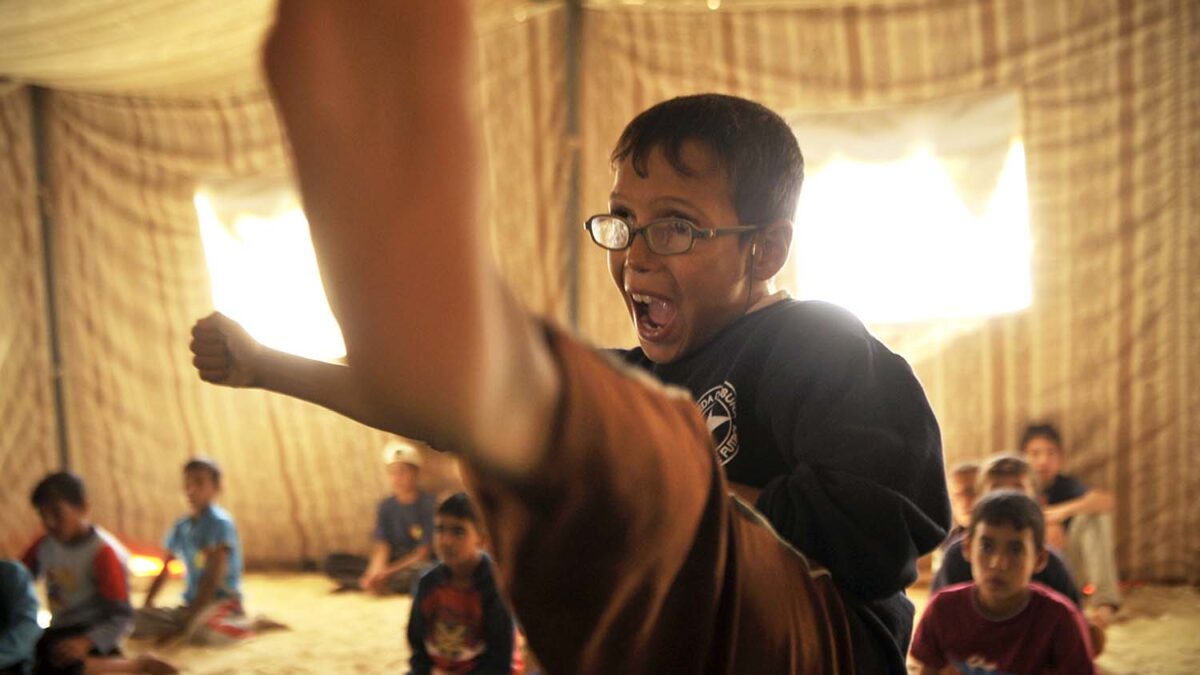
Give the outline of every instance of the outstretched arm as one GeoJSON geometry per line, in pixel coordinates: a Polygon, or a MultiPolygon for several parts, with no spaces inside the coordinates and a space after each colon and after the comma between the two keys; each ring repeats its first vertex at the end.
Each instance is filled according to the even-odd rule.
{"type": "Polygon", "coordinates": [[[471,26],[465,1],[328,3],[321,0],[284,0],[264,53],[268,78],[292,146],[314,244],[327,293],[347,344],[346,400],[368,402],[375,425],[432,442],[492,468],[518,473],[535,462],[546,444],[560,383],[540,333],[496,278],[479,214],[479,152],[471,77],[471,26]]]}
{"type": "Polygon", "coordinates": [[[218,311],[195,322],[192,331],[193,338],[190,347],[194,354],[193,362],[201,378],[206,381],[227,386],[260,388],[293,397],[325,407],[368,426],[398,434],[404,433],[401,422],[386,401],[373,400],[360,385],[355,375],[347,365],[314,360],[275,350],[260,344],[237,323],[218,311]]]}

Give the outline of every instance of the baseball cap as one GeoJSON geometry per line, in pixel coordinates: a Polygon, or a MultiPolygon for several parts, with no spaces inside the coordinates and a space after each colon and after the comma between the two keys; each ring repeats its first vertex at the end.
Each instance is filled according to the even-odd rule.
{"type": "Polygon", "coordinates": [[[397,440],[387,442],[383,451],[383,461],[386,466],[395,463],[406,463],[419,468],[422,466],[422,459],[420,453],[416,447],[410,443],[397,440]]]}

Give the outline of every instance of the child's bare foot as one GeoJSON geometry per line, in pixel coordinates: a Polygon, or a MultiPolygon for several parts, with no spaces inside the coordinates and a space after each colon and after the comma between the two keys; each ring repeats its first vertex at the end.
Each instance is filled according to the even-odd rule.
{"type": "Polygon", "coordinates": [[[274,630],[290,630],[290,626],[274,620],[262,614],[256,616],[253,622],[253,630],[256,632],[262,632],[274,630]]]}
{"type": "Polygon", "coordinates": [[[137,672],[158,675],[168,675],[178,673],[178,669],[171,664],[158,658],[152,654],[142,654],[136,660],[136,664],[138,668],[137,672]]]}

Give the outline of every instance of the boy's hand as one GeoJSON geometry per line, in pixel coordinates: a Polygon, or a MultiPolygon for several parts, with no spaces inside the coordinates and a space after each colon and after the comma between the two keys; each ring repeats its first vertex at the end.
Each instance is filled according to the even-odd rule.
{"type": "Polygon", "coordinates": [[[384,571],[365,574],[360,580],[360,586],[364,591],[373,592],[380,592],[383,588],[388,575],[384,571]]]}
{"type": "Polygon", "coordinates": [[[64,666],[84,660],[93,647],[91,640],[84,635],[64,639],[56,643],[52,649],[52,662],[58,666],[64,666]]]}
{"type": "Polygon", "coordinates": [[[234,387],[250,387],[258,385],[257,359],[263,348],[237,323],[217,311],[196,322],[192,329],[193,338],[190,347],[194,355],[193,362],[201,379],[208,382],[234,387]]]}

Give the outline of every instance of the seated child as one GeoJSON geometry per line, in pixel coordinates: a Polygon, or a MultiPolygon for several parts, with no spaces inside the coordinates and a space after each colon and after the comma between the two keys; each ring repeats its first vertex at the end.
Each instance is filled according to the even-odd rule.
{"type": "Polygon", "coordinates": [[[1122,603],[1115,559],[1111,516],[1113,497],[1106,491],[1089,488],[1076,477],[1062,473],[1064,457],[1061,435],[1052,424],[1033,424],[1026,428],[1020,443],[1021,451],[1038,475],[1045,503],[1044,516],[1048,525],[1060,525],[1065,535],[1060,543],[1050,539],[1051,544],[1060,546],[1067,556],[1076,579],[1081,584],[1091,584],[1096,588],[1090,602],[1094,609],[1090,616],[1094,622],[1104,628],[1122,603]]]}
{"type": "MultiPolygon", "coordinates": [[[[999,455],[986,462],[979,478],[978,494],[982,496],[1000,490],[1017,490],[1036,500],[1037,491],[1030,466],[1023,459],[1010,455],[999,455]]],[[[1033,580],[1056,591],[1069,599],[1078,607],[1082,608],[1082,599],[1065,561],[1057,551],[1047,547],[1047,561],[1044,567],[1035,572],[1033,580]]],[[[931,591],[935,593],[947,586],[972,581],[972,569],[965,556],[962,536],[951,542],[946,548],[941,566],[933,579],[931,591]]]]}
{"type": "Polygon", "coordinates": [[[25,675],[31,666],[35,647],[42,632],[37,622],[38,601],[31,577],[26,567],[14,560],[0,560],[0,675],[25,675]]]}
{"type": "Polygon", "coordinates": [[[1069,600],[1056,592],[1031,581],[1032,575],[1046,565],[1047,553],[1044,544],[1044,522],[1038,503],[1023,493],[1005,490],[985,495],[975,506],[964,545],[975,581],[949,587],[933,596],[924,612],[913,639],[911,654],[921,665],[923,675],[947,672],[1058,673],[1084,675],[1095,672],[1092,649],[1082,614],[1069,600]]]}
{"type": "Polygon", "coordinates": [[[414,595],[407,633],[410,646],[412,675],[436,673],[522,673],[522,666],[513,617],[498,592],[490,558],[483,550],[486,540],[477,514],[466,493],[457,493],[444,501],[437,509],[433,541],[440,563],[420,578],[414,595]]]}
{"type": "Polygon", "coordinates": [[[129,631],[133,613],[130,601],[126,550],[111,534],[90,522],[84,483],[78,476],[67,472],[49,474],[35,488],[30,498],[47,531],[24,554],[23,561],[34,577],[44,576],[52,616],[50,625],[36,645],[34,673],[39,674],[119,672],[174,673],[173,667],[149,654],[132,660],[122,658],[118,643],[129,631]]]}
{"type": "Polygon", "coordinates": [[[214,460],[195,457],[186,463],[183,470],[185,492],[192,511],[175,522],[165,540],[164,547],[168,552],[166,563],[178,557],[186,567],[186,583],[182,607],[156,608],[153,603],[169,575],[167,563],[147,592],[143,608],[137,611],[133,638],[154,638],[162,644],[179,638],[195,644],[225,644],[250,636],[254,627],[244,614],[240,589],[242,570],[241,548],[235,524],[230,514],[215,503],[221,487],[221,470],[214,460]]]}
{"type": "Polygon", "coordinates": [[[957,465],[952,469],[947,481],[952,515],[952,527],[942,544],[934,551],[932,568],[935,573],[941,568],[946,550],[955,542],[960,540],[965,533],[970,517],[970,513],[976,498],[976,485],[979,468],[978,464],[971,462],[965,462],[957,465]]]}
{"type": "Polygon", "coordinates": [[[383,457],[393,494],[379,503],[373,537],[374,542],[369,561],[361,556],[339,553],[331,554],[326,562],[326,571],[343,589],[360,588],[377,594],[410,592],[416,579],[429,568],[430,548],[436,504],[433,497],[419,489],[418,480],[423,459],[417,449],[407,442],[390,441],[384,449],[383,457]]]}

